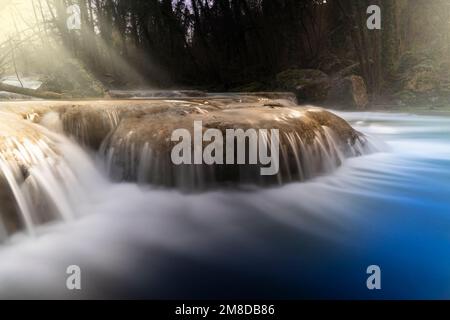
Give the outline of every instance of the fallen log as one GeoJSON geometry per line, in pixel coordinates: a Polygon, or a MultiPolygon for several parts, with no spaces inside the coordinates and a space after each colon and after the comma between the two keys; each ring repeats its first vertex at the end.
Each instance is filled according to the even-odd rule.
{"type": "Polygon", "coordinates": [[[0,91],[4,91],[17,94],[29,96],[37,98],[55,100],[59,100],[64,98],[65,96],[62,94],[57,93],[53,92],[42,91],[38,89],[37,90],[33,89],[19,87],[6,84],[2,83],[0,83],[0,91]]]}

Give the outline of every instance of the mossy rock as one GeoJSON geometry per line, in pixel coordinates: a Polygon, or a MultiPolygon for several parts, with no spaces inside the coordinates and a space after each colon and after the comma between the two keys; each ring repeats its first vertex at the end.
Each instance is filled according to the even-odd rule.
{"type": "Polygon", "coordinates": [[[402,91],[395,93],[394,96],[397,100],[399,100],[403,103],[410,104],[415,103],[417,100],[417,94],[409,90],[402,90],[402,91]]]}
{"type": "Polygon", "coordinates": [[[327,74],[317,69],[290,69],[279,73],[276,77],[277,86],[281,89],[293,92],[295,93],[299,102],[322,102],[326,100],[330,86],[330,80],[327,74]]]}
{"type": "MultiPolygon", "coordinates": [[[[354,130],[346,121],[327,111],[319,108],[299,107],[294,104],[265,100],[252,103],[234,103],[215,108],[210,106],[214,101],[210,100],[208,104],[187,106],[179,104],[156,113],[150,108],[138,117],[131,114],[124,114],[117,126],[111,133],[105,136],[100,153],[111,158],[110,175],[117,181],[138,181],[168,187],[173,187],[188,191],[203,190],[220,186],[232,186],[237,183],[252,184],[263,186],[293,182],[304,181],[329,171],[328,167],[340,166],[342,162],[338,154],[342,154],[346,157],[355,155],[355,144],[365,144],[364,137],[354,130]],[[245,131],[249,129],[279,129],[280,145],[282,155],[279,174],[271,176],[261,176],[259,165],[216,164],[212,166],[204,165],[174,165],[171,159],[171,153],[176,143],[170,138],[175,129],[183,129],[193,135],[193,121],[202,121],[203,130],[217,129],[225,136],[227,129],[241,129],[245,131]],[[332,136],[334,140],[327,140],[327,132],[332,136]]],[[[225,160],[227,150],[221,155],[225,160]]],[[[204,141],[203,148],[209,143],[204,141]]]]}
{"type": "Polygon", "coordinates": [[[413,91],[419,93],[427,93],[436,89],[439,85],[439,80],[434,73],[427,72],[419,72],[411,75],[405,82],[405,88],[413,91]]]}
{"type": "Polygon", "coordinates": [[[401,102],[402,105],[419,106],[441,106],[448,105],[449,101],[449,95],[444,95],[434,91],[426,94],[421,93],[417,93],[409,90],[403,90],[403,91],[396,93],[394,96],[397,100],[401,102]]]}
{"type": "Polygon", "coordinates": [[[362,110],[366,108],[369,103],[369,99],[366,85],[364,79],[361,77],[356,75],[353,75],[338,79],[334,81],[328,95],[327,99],[327,103],[335,107],[343,108],[348,109],[355,109],[362,110]]]}
{"type": "Polygon", "coordinates": [[[429,59],[427,55],[421,53],[405,52],[400,58],[398,63],[397,70],[396,69],[397,74],[403,74],[408,71],[412,68],[416,66],[429,59]]]}
{"type": "Polygon", "coordinates": [[[318,69],[328,74],[332,74],[337,72],[344,68],[345,66],[339,57],[338,57],[334,54],[329,54],[321,57],[319,59],[318,66],[317,64],[318,69]]]}
{"type": "Polygon", "coordinates": [[[260,82],[257,82],[255,81],[232,89],[231,91],[234,92],[254,92],[265,91],[267,88],[267,86],[260,82]]]}
{"type": "MultiPolygon", "coordinates": [[[[398,80],[397,87],[399,92],[408,91],[427,96],[430,95],[434,95],[436,91],[439,91],[441,80],[441,72],[436,63],[433,59],[424,54],[405,53],[401,58],[397,70],[397,76],[398,80]]],[[[415,99],[419,98],[417,95],[415,99]]],[[[401,95],[405,95],[403,92],[401,95]]],[[[427,100],[426,96],[425,100],[427,100]]]]}

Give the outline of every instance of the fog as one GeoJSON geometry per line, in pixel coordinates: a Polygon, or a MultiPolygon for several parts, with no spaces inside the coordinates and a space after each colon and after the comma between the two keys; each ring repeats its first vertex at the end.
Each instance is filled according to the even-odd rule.
{"type": "Polygon", "coordinates": [[[102,21],[92,11],[92,6],[90,13],[84,12],[75,17],[79,22],[80,28],[71,30],[68,26],[68,21],[72,16],[68,14],[67,7],[62,1],[22,0],[0,0],[0,79],[7,79],[16,78],[19,85],[23,87],[25,82],[30,80],[43,82],[42,91],[54,92],[75,98],[88,97],[104,97],[107,88],[122,87],[127,86],[135,88],[142,87],[148,88],[150,83],[141,76],[142,71],[149,72],[154,75],[164,73],[151,63],[151,59],[130,46],[126,53],[127,57],[133,56],[139,63],[139,73],[136,67],[124,59],[123,48],[117,45],[118,37],[113,31],[111,40],[99,33],[106,28],[101,25],[102,21]]]}

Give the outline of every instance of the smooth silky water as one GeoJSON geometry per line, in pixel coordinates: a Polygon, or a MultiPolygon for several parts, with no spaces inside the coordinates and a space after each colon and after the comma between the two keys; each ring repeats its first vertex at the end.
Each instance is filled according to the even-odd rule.
{"type": "Polygon", "coordinates": [[[380,152],[345,160],[341,167],[332,173],[304,182],[254,190],[217,190],[192,194],[161,188],[139,186],[134,183],[114,183],[107,176],[105,166],[94,160],[95,156],[55,130],[59,124],[50,118],[44,133],[59,148],[57,173],[48,170],[56,165],[46,157],[40,158],[32,173],[31,186],[38,184],[45,194],[45,208],[53,208],[61,214],[59,222],[40,224],[29,223],[28,229],[11,237],[4,236],[0,249],[0,298],[450,298],[450,116],[423,116],[389,113],[354,113],[340,112],[339,114],[378,146],[380,152]],[[366,268],[373,264],[380,265],[382,273],[382,290],[374,292],[366,289],[366,268]],[[82,291],[66,290],[66,268],[70,265],[80,265],[82,272],[82,291]],[[55,175],[67,177],[62,183],[55,175]]]}

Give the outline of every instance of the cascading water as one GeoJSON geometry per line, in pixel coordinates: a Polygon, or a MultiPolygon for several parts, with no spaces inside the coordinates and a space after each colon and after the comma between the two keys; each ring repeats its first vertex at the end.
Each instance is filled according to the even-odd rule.
{"type": "MultiPolygon", "coordinates": [[[[280,184],[296,181],[303,181],[322,174],[331,172],[341,165],[345,158],[366,154],[376,150],[370,141],[356,132],[341,119],[321,109],[310,107],[299,107],[290,101],[282,100],[273,101],[251,97],[245,99],[219,98],[199,100],[167,100],[148,102],[128,102],[126,106],[112,104],[92,109],[81,106],[66,110],[62,115],[65,131],[82,144],[99,151],[100,161],[105,161],[108,175],[118,181],[135,181],[178,188],[185,190],[207,189],[228,184],[280,184]],[[239,166],[190,164],[174,166],[171,160],[171,151],[175,144],[171,140],[171,132],[182,127],[192,133],[192,127],[195,121],[202,121],[205,129],[212,128],[221,130],[224,136],[227,128],[280,130],[280,170],[278,176],[262,177],[260,173],[260,166],[252,165],[239,166]]],[[[270,149],[271,137],[266,137],[266,149],[270,149]]]]}
{"type": "MultiPolygon", "coordinates": [[[[37,226],[55,220],[71,221],[76,217],[74,206],[85,197],[85,190],[79,180],[80,174],[96,172],[94,167],[86,168],[84,173],[74,171],[73,158],[68,156],[63,151],[71,148],[78,151],[79,155],[77,159],[80,163],[90,164],[88,157],[83,151],[67,138],[44,127],[25,120],[19,116],[8,112],[0,112],[0,195],[2,199],[2,204],[0,208],[0,227],[4,236],[24,228],[28,234],[35,235],[37,226]]],[[[51,126],[47,118],[47,124],[51,126]]]]}
{"type": "MultiPolygon", "coordinates": [[[[294,131],[284,134],[284,145],[294,168],[303,169],[290,172],[291,179],[304,182],[243,192],[232,189],[215,189],[208,192],[182,193],[174,189],[160,189],[148,184],[147,176],[155,173],[151,144],[144,140],[134,147],[136,166],[129,169],[141,185],[132,182],[113,183],[105,176],[106,164],[114,166],[117,149],[107,148],[99,140],[112,141],[111,128],[119,129],[125,112],[144,117],[143,105],[133,105],[130,111],[124,111],[126,102],[118,102],[112,117],[101,112],[69,134],[75,141],[62,134],[73,118],[63,115],[68,109],[75,114],[82,108],[63,106],[49,110],[24,108],[18,116],[10,111],[1,114],[2,194],[0,231],[5,241],[0,247],[0,298],[7,298],[80,298],[225,298],[374,297],[365,287],[365,267],[374,263],[382,266],[384,273],[382,298],[414,297],[419,298],[448,297],[449,287],[445,279],[450,278],[450,258],[448,254],[449,171],[450,123],[449,118],[373,113],[340,113],[358,130],[364,133],[372,148],[383,151],[364,155],[367,150],[357,144],[343,152],[338,130],[322,124],[311,145],[297,138],[294,131]],[[66,267],[74,264],[79,265],[85,275],[82,293],[70,292],[64,289],[66,267]],[[336,171],[309,180],[305,179],[318,158],[336,171]],[[7,234],[25,227],[38,237],[25,237],[27,232],[7,238],[7,234]],[[68,223],[44,223],[50,221],[80,218],[68,223]],[[91,132],[94,139],[85,134],[93,122],[97,125],[91,132]],[[100,155],[110,155],[100,162],[93,160],[100,155]],[[100,149],[96,156],[93,152],[94,145],[100,149]],[[106,121],[94,121],[98,115],[106,121]]],[[[129,140],[123,150],[134,152],[129,140]]]]}
{"type": "MultiPolygon", "coordinates": [[[[60,219],[67,221],[74,220],[77,203],[86,195],[86,187],[81,185],[79,178],[81,174],[70,162],[73,157],[62,152],[68,148],[82,152],[64,133],[68,134],[87,150],[98,151],[97,158],[106,165],[106,174],[119,181],[136,181],[143,184],[174,186],[185,191],[192,191],[222,186],[233,181],[234,188],[245,183],[253,184],[282,183],[306,180],[318,175],[333,172],[347,157],[358,156],[373,151],[373,147],[364,136],[356,132],[341,119],[320,109],[314,108],[301,108],[289,101],[273,101],[252,97],[242,98],[220,97],[203,101],[177,100],[131,103],[104,103],[99,106],[58,105],[41,109],[26,107],[16,113],[10,108],[0,114],[4,124],[0,129],[2,134],[0,154],[0,167],[3,174],[3,196],[8,198],[2,208],[2,233],[9,234],[24,228],[33,236],[37,225],[60,219]],[[227,165],[190,165],[174,166],[170,158],[170,133],[178,127],[185,127],[199,119],[205,121],[207,127],[228,128],[275,127],[280,130],[280,169],[278,175],[264,179],[260,174],[260,165],[236,165],[231,168],[227,165]]],[[[272,138],[263,135],[264,143],[269,151],[272,138]]],[[[251,148],[247,140],[247,152],[251,148]]],[[[87,172],[95,171],[92,166],[87,172]]]]}

